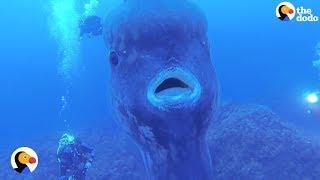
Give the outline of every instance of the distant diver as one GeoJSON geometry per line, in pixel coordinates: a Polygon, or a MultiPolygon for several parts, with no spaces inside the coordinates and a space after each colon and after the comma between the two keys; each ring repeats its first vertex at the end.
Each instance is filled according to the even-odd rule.
{"type": "Polygon", "coordinates": [[[58,161],[60,166],[60,175],[59,180],[84,180],[86,175],[87,170],[91,167],[93,160],[93,149],[90,148],[86,146],[78,139],[77,139],[73,136],[65,133],[59,141],[59,146],[57,152],[58,161]]]}
{"type": "Polygon", "coordinates": [[[82,37],[86,36],[90,38],[94,36],[100,36],[102,33],[103,28],[102,27],[101,18],[95,15],[92,15],[80,20],[79,26],[80,32],[80,37],[82,37]]]}
{"type": "Polygon", "coordinates": [[[294,12],[294,10],[290,8],[286,5],[281,5],[278,10],[278,11],[280,15],[279,19],[283,21],[289,21],[290,19],[288,15],[289,14],[293,14],[294,12]]]}

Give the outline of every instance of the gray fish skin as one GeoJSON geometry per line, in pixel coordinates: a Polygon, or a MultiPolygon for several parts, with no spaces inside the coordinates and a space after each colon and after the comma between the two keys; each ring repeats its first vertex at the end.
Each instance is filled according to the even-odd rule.
{"type": "Polygon", "coordinates": [[[113,95],[113,107],[119,123],[136,143],[142,152],[149,179],[212,179],[212,169],[210,157],[205,138],[206,132],[217,104],[218,91],[215,72],[212,63],[207,37],[207,24],[202,12],[195,6],[187,1],[166,1],[153,1],[141,3],[141,1],[126,1],[119,8],[114,10],[106,19],[104,26],[104,39],[110,53],[111,83],[113,95]],[[181,85],[180,88],[168,88],[168,87],[181,85]],[[165,83],[166,78],[173,78],[165,83]],[[178,78],[179,83],[175,82],[178,78]]]}

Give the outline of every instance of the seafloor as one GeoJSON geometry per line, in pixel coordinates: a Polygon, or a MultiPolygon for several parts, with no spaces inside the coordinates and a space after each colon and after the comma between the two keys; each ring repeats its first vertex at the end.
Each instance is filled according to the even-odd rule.
{"type": "MultiPolygon", "coordinates": [[[[306,180],[319,179],[320,175],[320,148],[319,144],[309,139],[297,131],[288,124],[283,121],[267,107],[258,105],[239,105],[231,104],[222,107],[219,112],[216,119],[213,121],[208,133],[208,142],[212,158],[215,179],[283,179],[298,180],[302,179],[306,180]]],[[[145,172],[142,159],[138,150],[128,137],[121,131],[114,133],[114,128],[110,126],[106,128],[100,128],[81,131],[76,134],[83,142],[94,148],[94,162],[87,174],[87,179],[94,180],[112,180],[116,179],[125,180],[145,179],[145,172]]],[[[58,179],[59,169],[56,154],[58,143],[61,133],[57,133],[47,137],[40,138],[33,145],[37,150],[39,157],[39,165],[36,171],[30,175],[19,175],[11,169],[8,156],[11,152],[1,152],[0,163],[5,166],[5,171],[0,172],[0,179],[9,180],[23,179],[26,180],[45,180],[58,179]]]]}

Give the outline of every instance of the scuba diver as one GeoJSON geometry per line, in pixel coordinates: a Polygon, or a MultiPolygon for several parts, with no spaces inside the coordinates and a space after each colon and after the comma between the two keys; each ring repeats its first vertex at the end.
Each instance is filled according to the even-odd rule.
{"type": "Polygon", "coordinates": [[[87,170],[91,167],[93,160],[93,149],[90,148],[84,145],[79,139],[74,137],[74,136],[68,134],[64,134],[59,141],[59,147],[58,145],[57,155],[60,168],[60,175],[59,180],[84,180],[86,175],[87,170]]]}
{"type": "Polygon", "coordinates": [[[101,18],[95,15],[90,15],[80,20],[79,25],[80,33],[80,37],[82,37],[86,36],[90,38],[94,36],[100,36],[102,33],[102,29],[103,31],[102,25],[101,18]]]}

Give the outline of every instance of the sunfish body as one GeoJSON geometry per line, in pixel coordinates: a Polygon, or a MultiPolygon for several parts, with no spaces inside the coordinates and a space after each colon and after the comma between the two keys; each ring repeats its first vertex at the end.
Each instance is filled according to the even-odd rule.
{"type": "Polygon", "coordinates": [[[206,132],[217,104],[218,91],[215,72],[213,67],[206,33],[207,29],[206,21],[202,13],[195,5],[184,0],[173,1],[169,0],[160,1],[156,0],[145,1],[135,0],[128,0],[110,14],[106,20],[104,27],[104,39],[109,51],[109,58],[111,70],[113,102],[115,113],[121,125],[138,145],[142,152],[149,179],[211,179],[211,163],[205,139],[206,132]]]}

